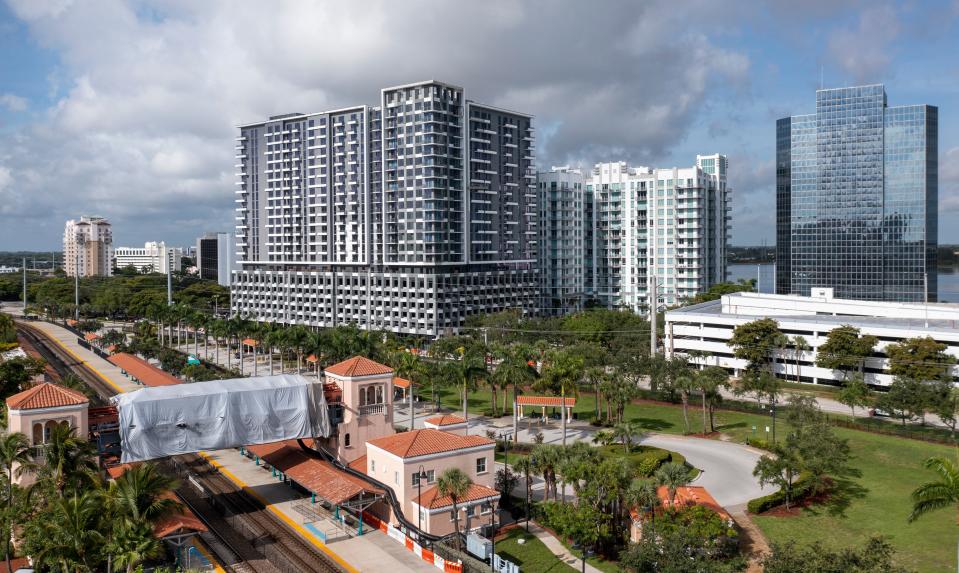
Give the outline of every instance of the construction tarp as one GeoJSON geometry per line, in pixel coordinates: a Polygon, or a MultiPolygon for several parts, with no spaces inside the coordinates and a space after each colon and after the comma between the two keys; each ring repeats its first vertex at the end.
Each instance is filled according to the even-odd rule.
{"type": "Polygon", "coordinates": [[[330,436],[330,426],[327,407],[321,385],[300,375],[273,375],[145,388],[113,397],[111,401],[118,407],[123,462],[141,461],[172,455],[281,441],[289,439],[330,436]]]}

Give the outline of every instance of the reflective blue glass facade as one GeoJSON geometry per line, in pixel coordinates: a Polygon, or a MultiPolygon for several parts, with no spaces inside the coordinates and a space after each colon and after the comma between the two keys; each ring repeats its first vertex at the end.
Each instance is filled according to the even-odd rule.
{"type": "Polygon", "coordinates": [[[777,120],[777,293],[808,295],[813,287],[832,287],[836,297],[865,300],[910,301],[935,300],[935,272],[929,273],[929,283],[923,287],[927,269],[935,270],[937,239],[937,108],[923,105],[888,108],[882,84],[817,91],[817,113],[777,120]]]}

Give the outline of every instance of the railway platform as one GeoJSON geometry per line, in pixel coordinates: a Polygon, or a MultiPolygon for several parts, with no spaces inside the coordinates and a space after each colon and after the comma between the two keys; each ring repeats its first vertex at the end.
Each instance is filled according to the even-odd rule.
{"type": "Polygon", "coordinates": [[[429,573],[436,573],[438,569],[422,560],[399,543],[375,528],[365,529],[361,537],[348,532],[327,513],[320,510],[310,511],[311,499],[286,484],[269,470],[233,449],[200,453],[206,460],[219,469],[221,473],[262,503],[290,527],[321,549],[350,571],[385,571],[396,572],[405,571],[429,573]],[[320,540],[325,536],[326,543],[320,540]]]}

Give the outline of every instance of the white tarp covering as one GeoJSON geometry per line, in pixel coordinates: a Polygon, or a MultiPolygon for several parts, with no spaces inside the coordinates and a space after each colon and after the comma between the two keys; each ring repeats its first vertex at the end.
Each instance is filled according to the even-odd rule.
{"type": "Polygon", "coordinates": [[[274,375],[145,388],[113,397],[112,401],[118,408],[123,462],[141,461],[172,455],[274,442],[288,439],[329,436],[330,428],[327,408],[321,385],[299,375],[274,375]]]}

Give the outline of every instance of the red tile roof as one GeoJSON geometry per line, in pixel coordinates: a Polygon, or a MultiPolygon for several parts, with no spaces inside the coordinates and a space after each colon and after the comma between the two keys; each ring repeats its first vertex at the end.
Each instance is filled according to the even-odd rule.
{"type": "Polygon", "coordinates": [[[393,385],[397,387],[405,389],[410,387],[412,383],[408,380],[403,378],[397,377],[393,377],[393,385]]]}
{"type": "MultiPolygon", "coordinates": [[[[153,533],[156,538],[161,539],[169,535],[187,532],[204,532],[208,531],[207,527],[202,523],[188,507],[181,504],[178,510],[175,510],[162,518],[154,525],[153,533]]],[[[178,501],[175,495],[171,492],[167,491],[161,497],[178,501]]]]}
{"type": "Polygon", "coordinates": [[[0,560],[0,572],[13,573],[21,569],[32,569],[30,562],[28,557],[21,557],[19,558],[12,558],[10,562],[10,568],[8,571],[6,561],[0,560]]]}
{"type": "Polygon", "coordinates": [[[367,473],[367,457],[368,456],[364,455],[349,463],[348,466],[353,469],[361,472],[365,474],[367,473]]]}
{"type": "MultiPolygon", "coordinates": [[[[556,396],[537,396],[521,395],[516,398],[517,405],[536,406],[544,406],[551,407],[563,405],[563,398],[556,396]]],[[[575,407],[576,399],[573,397],[566,397],[565,402],[568,407],[575,407]]]]}
{"type": "Polygon", "coordinates": [[[110,478],[115,480],[124,474],[125,472],[134,467],[134,464],[128,463],[124,463],[106,468],[106,470],[110,478]]]}
{"type": "Polygon", "coordinates": [[[78,391],[53,384],[44,382],[6,398],[7,409],[24,410],[51,408],[84,404],[90,403],[88,398],[78,391]]]}
{"type": "Polygon", "coordinates": [[[330,463],[312,458],[303,452],[295,440],[290,440],[285,442],[248,446],[247,450],[318,496],[335,504],[340,504],[362,493],[383,493],[378,489],[374,488],[362,480],[338,469],[330,463]]]}
{"type": "Polygon", "coordinates": [[[462,436],[439,430],[426,428],[405,432],[370,440],[366,444],[380,448],[402,458],[409,458],[438,453],[449,452],[479,446],[493,446],[495,442],[485,437],[474,435],[462,436]]]}
{"type": "Polygon", "coordinates": [[[354,377],[393,373],[393,369],[385,365],[376,362],[361,356],[357,356],[336,364],[325,369],[325,372],[339,376],[346,377],[354,377]]]}
{"type": "Polygon", "coordinates": [[[425,420],[425,423],[431,424],[437,426],[465,424],[467,420],[457,415],[447,414],[432,417],[425,420]]]}
{"type": "Polygon", "coordinates": [[[170,374],[133,355],[126,353],[117,353],[109,357],[107,360],[117,366],[141,382],[148,387],[165,386],[180,384],[182,381],[170,374]]]}
{"type": "Polygon", "coordinates": [[[255,347],[259,345],[258,341],[255,340],[251,338],[246,338],[241,342],[246,346],[250,346],[255,347]]]}
{"type": "Polygon", "coordinates": [[[90,332],[92,333],[86,333],[84,336],[85,340],[89,342],[91,341],[100,339],[102,337],[98,334],[94,333],[90,332]]]}
{"type": "MultiPolygon", "coordinates": [[[[452,498],[448,496],[439,497],[439,491],[437,486],[433,486],[421,495],[413,500],[417,504],[428,509],[440,509],[452,506],[452,498]]],[[[477,484],[470,484],[467,494],[463,497],[457,500],[457,505],[485,499],[498,499],[501,494],[497,490],[477,484]]]]}
{"type": "MultiPolygon", "coordinates": [[[[675,498],[673,504],[676,507],[687,507],[698,505],[706,507],[712,510],[724,519],[731,519],[731,517],[725,509],[721,506],[717,502],[706,489],[700,486],[682,486],[677,488],[675,498]]],[[[657,494],[662,504],[663,509],[670,506],[668,488],[661,486],[657,490],[657,494]]],[[[640,519],[639,512],[634,508],[629,511],[633,519],[640,519]]]]}

